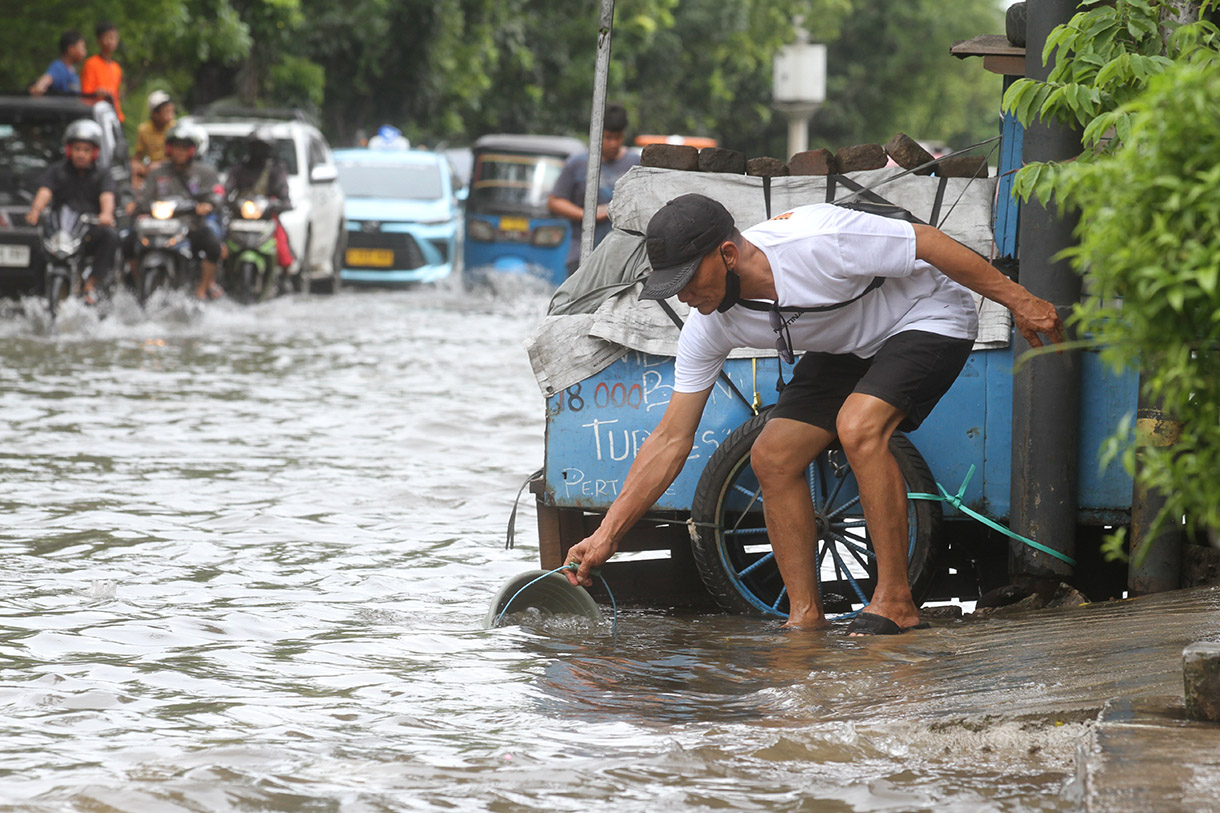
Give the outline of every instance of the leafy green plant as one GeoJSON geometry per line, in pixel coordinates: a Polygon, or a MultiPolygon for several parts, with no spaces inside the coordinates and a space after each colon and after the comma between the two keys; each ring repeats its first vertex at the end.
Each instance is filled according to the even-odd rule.
{"type": "MultiPolygon", "coordinates": [[[[1077,161],[1089,162],[1105,158],[1123,145],[1129,136],[1132,112],[1124,107],[1146,88],[1150,80],[1193,54],[1220,49],[1220,30],[1205,16],[1220,4],[1220,0],[1209,0],[1201,5],[1198,18],[1185,24],[1176,19],[1184,3],[1171,0],[1083,0],[1081,10],[1066,24],[1056,27],[1047,38],[1042,57],[1044,64],[1056,60],[1045,82],[1026,78],[1015,81],[1004,95],[1003,108],[1014,113],[1025,127],[1038,118],[1081,127],[1084,150],[1077,161]]],[[[1014,192],[1025,200],[1035,193],[1040,200],[1051,201],[1061,180],[1055,163],[1038,163],[1026,166],[1015,176],[1014,192]]]]}
{"type": "MultiPolygon", "coordinates": [[[[1163,518],[1186,516],[1193,525],[1220,528],[1220,486],[1214,474],[1220,470],[1220,137],[1220,61],[1215,53],[1196,55],[1151,78],[1145,91],[1120,109],[1128,127],[1123,146],[1106,159],[1065,169],[1060,184],[1067,202],[1080,209],[1079,243],[1066,252],[1075,267],[1087,276],[1092,295],[1077,307],[1074,318],[1078,328],[1098,339],[1103,357],[1116,367],[1139,366],[1146,394],[1162,401],[1165,411],[1182,424],[1176,445],[1144,447],[1139,476],[1167,498],[1163,518]]],[[[1124,451],[1128,467],[1134,462],[1130,449],[1124,451]]]]}
{"type": "MultiPolygon", "coordinates": [[[[1074,162],[1028,165],[1016,177],[1017,194],[1079,209],[1078,244],[1063,253],[1086,279],[1087,298],[1075,308],[1073,322],[1115,369],[1139,368],[1145,396],[1160,400],[1166,413],[1181,423],[1181,434],[1172,445],[1144,444],[1137,473],[1129,423],[1104,446],[1107,457],[1121,456],[1127,468],[1167,499],[1156,525],[1184,516],[1192,527],[1220,527],[1220,487],[1214,473],[1220,470],[1220,136],[1220,30],[1207,18],[1219,4],[1213,0],[1201,5],[1198,19],[1184,24],[1173,19],[1183,4],[1152,0],[1116,0],[1106,7],[1093,0],[1090,8],[1054,30],[1043,53],[1045,59],[1057,50],[1057,63],[1045,83],[1023,80],[1011,86],[1004,103],[1027,124],[1037,117],[1081,126],[1084,150],[1074,162]]],[[[1122,537],[1110,541],[1107,553],[1121,556],[1122,537]]]]}

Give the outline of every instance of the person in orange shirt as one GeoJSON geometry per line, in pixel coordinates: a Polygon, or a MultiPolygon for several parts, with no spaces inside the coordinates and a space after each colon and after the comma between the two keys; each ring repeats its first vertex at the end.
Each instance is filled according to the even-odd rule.
{"type": "Polygon", "coordinates": [[[116,25],[109,22],[100,22],[95,29],[100,52],[85,60],[81,76],[81,92],[85,95],[94,94],[111,102],[120,120],[124,120],[120,99],[122,76],[121,66],[113,59],[113,55],[119,44],[119,36],[116,25]]]}

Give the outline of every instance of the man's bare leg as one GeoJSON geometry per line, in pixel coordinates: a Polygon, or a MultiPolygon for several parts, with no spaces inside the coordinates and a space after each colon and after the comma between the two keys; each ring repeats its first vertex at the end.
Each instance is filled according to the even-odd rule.
{"type": "Polygon", "coordinates": [[[811,628],[826,626],[815,570],[817,539],[813,504],[805,474],[808,465],[835,438],[832,432],[795,420],[775,417],[767,423],[752,449],[752,466],[762,488],[767,529],[780,573],[786,587],[790,605],[789,618],[784,626],[811,628]]]}
{"type": "Polygon", "coordinates": [[[196,293],[197,298],[202,300],[209,298],[211,289],[215,279],[217,267],[217,263],[204,260],[201,264],[201,272],[200,283],[196,293]]]}
{"type": "Polygon", "coordinates": [[[904,629],[919,624],[919,614],[912,597],[908,579],[908,530],[906,486],[897,463],[889,449],[889,439],[905,416],[895,407],[873,396],[853,392],[840,411],[837,424],[840,440],[857,480],[864,516],[877,560],[877,585],[865,611],[888,618],[904,629]]]}

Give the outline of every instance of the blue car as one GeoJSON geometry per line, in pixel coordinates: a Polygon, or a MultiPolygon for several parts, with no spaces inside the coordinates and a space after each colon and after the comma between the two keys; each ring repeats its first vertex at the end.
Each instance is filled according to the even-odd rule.
{"type": "Polygon", "coordinates": [[[347,241],[341,278],[344,283],[379,285],[435,282],[460,269],[463,230],[460,185],[445,154],[413,149],[342,149],[334,152],[334,159],[346,198],[345,209],[347,241]]]}

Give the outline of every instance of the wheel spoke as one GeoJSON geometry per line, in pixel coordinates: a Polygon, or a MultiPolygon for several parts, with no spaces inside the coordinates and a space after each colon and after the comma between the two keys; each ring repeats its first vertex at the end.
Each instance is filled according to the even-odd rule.
{"type": "Polygon", "coordinates": [[[838,533],[831,531],[831,535],[845,547],[849,551],[854,554],[863,555],[870,558],[875,558],[875,553],[861,542],[846,534],[838,533]]]}
{"type": "Polygon", "coordinates": [[[723,533],[727,536],[750,535],[761,535],[766,534],[767,530],[764,526],[763,528],[729,529],[724,530],[723,533]]]}
{"type": "Polygon", "coordinates": [[[740,515],[732,530],[736,530],[751,508],[755,503],[762,504],[761,491],[761,486],[752,492],[734,482],[733,489],[739,492],[750,496],[750,501],[740,515]]]}
{"type": "Polygon", "coordinates": [[[746,576],[761,566],[774,560],[774,552],[769,552],[743,569],[735,573],[739,577],[744,577],[746,576]]]}
{"type": "Polygon", "coordinates": [[[836,569],[836,573],[840,572],[840,567],[842,567],[843,576],[839,578],[845,578],[861,601],[867,604],[868,600],[863,591],[856,580],[847,569],[840,556],[837,550],[832,547],[831,551],[835,561],[836,569]]]}
{"type": "Polygon", "coordinates": [[[770,606],[772,610],[779,612],[778,608],[787,595],[786,586],[783,586],[774,602],[770,606]]]}
{"type": "Polygon", "coordinates": [[[835,518],[840,516],[860,503],[860,498],[858,495],[843,505],[826,514],[827,518],[835,518]]]}
{"type": "Polygon", "coordinates": [[[845,538],[841,538],[841,542],[846,552],[856,561],[859,566],[867,571],[869,567],[868,559],[875,559],[875,554],[870,551],[860,549],[845,538]]]}
{"type": "Polygon", "coordinates": [[[847,480],[847,476],[850,472],[850,468],[840,476],[836,477],[833,489],[826,497],[824,504],[828,508],[834,505],[843,487],[847,480]]]}

